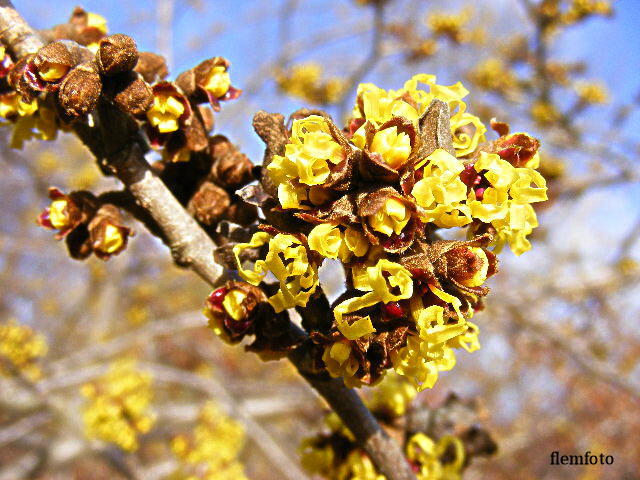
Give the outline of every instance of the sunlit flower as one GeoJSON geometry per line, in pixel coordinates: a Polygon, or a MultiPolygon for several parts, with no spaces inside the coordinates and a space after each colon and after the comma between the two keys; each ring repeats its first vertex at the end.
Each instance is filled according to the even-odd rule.
{"type": "Polygon", "coordinates": [[[345,81],[339,77],[334,77],[323,79],[322,67],[316,63],[296,64],[286,71],[279,73],[276,77],[279,89],[284,92],[312,103],[323,105],[337,102],[342,98],[345,86],[345,81]]]}
{"type": "Polygon", "coordinates": [[[320,185],[326,181],[330,174],[332,165],[340,163],[345,157],[344,149],[333,137],[327,121],[323,116],[312,115],[305,118],[296,120],[293,123],[290,141],[286,146],[284,156],[275,155],[267,170],[270,177],[278,186],[278,198],[283,208],[301,208],[301,202],[305,201],[308,197],[309,186],[320,185]]]}
{"type": "Polygon", "coordinates": [[[400,201],[392,197],[387,199],[377,213],[369,216],[368,221],[372,229],[381,233],[387,236],[391,236],[394,232],[396,235],[400,234],[411,218],[411,213],[405,205],[400,201]]]}
{"type": "Polygon", "coordinates": [[[455,157],[443,150],[438,149],[417,165],[418,168],[425,162],[422,172],[422,177],[414,186],[411,193],[423,210],[419,212],[422,222],[434,222],[437,226],[447,228],[463,226],[471,222],[471,213],[469,207],[463,203],[467,197],[467,187],[462,181],[459,176],[464,169],[464,164],[455,157]]]}
{"type": "Polygon", "coordinates": [[[310,262],[307,249],[296,236],[285,234],[277,234],[273,237],[265,232],[257,232],[252,237],[250,242],[237,244],[233,249],[238,267],[239,274],[244,280],[253,285],[259,285],[268,272],[272,273],[280,283],[280,290],[267,300],[277,313],[295,306],[304,306],[314,292],[319,282],[317,270],[317,266],[310,262]],[[251,248],[257,248],[268,243],[269,249],[265,259],[260,259],[256,261],[252,270],[244,269],[239,256],[244,249],[251,248]]]}

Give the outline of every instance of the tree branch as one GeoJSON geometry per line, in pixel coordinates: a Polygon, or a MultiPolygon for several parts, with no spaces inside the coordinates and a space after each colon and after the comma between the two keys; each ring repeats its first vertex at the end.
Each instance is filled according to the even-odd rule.
{"type": "MultiPolygon", "coordinates": [[[[216,244],[186,211],[159,177],[155,175],[144,158],[144,142],[129,118],[110,105],[104,104],[97,109],[94,127],[77,121],[74,127],[75,132],[90,149],[100,163],[122,181],[141,207],[146,209],[159,226],[176,262],[191,269],[212,286],[223,281],[223,268],[214,262],[213,255],[216,244]]],[[[338,414],[370,456],[377,467],[389,480],[416,480],[414,475],[399,446],[385,433],[354,391],[346,388],[341,380],[312,376],[306,373],[304,362],[305,356],[299,351],[289,357],[304,377],[338,414]]],[[[0,0],[0,38],[17,57],[37,51],[42,45],[36,34],[14,9],[10,1],[0,0]]],[[[381,13],[377,18],[381,23],[381,13]]]]}

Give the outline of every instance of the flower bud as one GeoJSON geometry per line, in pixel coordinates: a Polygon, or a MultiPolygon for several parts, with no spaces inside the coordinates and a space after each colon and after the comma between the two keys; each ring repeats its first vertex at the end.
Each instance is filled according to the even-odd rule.
{"type": "Polygon", "coordinates": [[[228,193],[223,189],[208,181],[203,183],[190,200],[187,207],[188,211],[200,222],[206,225],[211,225],[225,217],[224,214],[230,203],[230,199],[228,193]]]}
{"type": "Polygon", "coordinates": [[[368,217],[368,222],[372,229],[381,233],[387,236],[394,234],[399,235],[408,222],[411,216],[411,212],[407,208],[402,202],[390,196],[376,213],[368,217]]]}
{"type": "Polygon", "coordinates": [[[128,237],[132,235],[131,230],[121,224],[121,214],[116,206],[109,204],[105,204],[99,208],[94,217],[89,223],[88,228],[92,246],[96,256],[106,261],[111,256],[119,253],[126,248],[128,237]]]}
{"type": "Polygon", "coordinates": [[[140,73],[146,82],[152,84],[162,80],[168,75],[168,71],[165,59],[161,56],[150,52],[139,52],[137,64],[135,66],[134,71],[140,73]]]}
{"type": "Polygon", "coordinates": [[[489,275],[490,262],[486,251],[482,247],[461,246],[445,252],[445,257],[447,261],[447,273],[450,278],[467,287],[476,287],[480,286],[485,282],[489,275]]]}
{"type": "Polygon", "coordinates": [[[135,67],[138,61],[138,53],[136,44],[133,38],[122,34],[115,34],[103,38],[99,41],[99,45],[96,57],[99,71],[102,75],[109,76],[131,70],[135,67]]]}
{"type": "Polygon", "coordinates": [[[242,226],[246,226],[250,225],[256,221],[258,217],[257,206],[249,204],[240,199],[236,199],[227,209],[224,214],[224,219],[242,226]]]}
{"type": "Polygon", "coordinates": [[[49,189],[49,197],[52,201],[50,205],[42,211],[37,220],[39,225],[52,230],[58,230],[57,239],[61,238],[65,236],[80,225],[87,222],[94,214],[96,207],[96,199],[90,192],[82,191],[71,192],[68,196],[57,188],[53,187],[49,189]]]}
{"type": "Polygon", "coordinates": [[[208,298],[206,304],[205,313],[209,319],[209,326],[228,343],[235,343],[241,340],[250,330],[257,316],[265,308],[269,308],[266,295],[259,288],[243,282],[232,281],[227,283],[224,287],[214,290],[208,298]]]}
{"type": "Polygon", "coordinates": [[[177,79],[176,82],[185,93],[197,103],[200,103],[208,101],[215,110],[219,110],[219,102],[238,98],[242,91],[232,86],[228,70],[230,63],[225,59],[221,57],[215,57],[204,61],[194,68],[182,73],[177,79]]]}
{"type": "Polygon", "coordinates": [[[94,64],[92,63],[86,63],[80,65],[69,72],[64,79],[60,87],[58,94],[58,102],[65,115],[72,118],[76,118],[87,114],[96,108],[102,91],[102,82],[94,64]]]}
{"type": "Polygon", "coordinates": [[[140,75],[134,72],[128,72],[109,78],[109,85],[110,95],[114,104],[121,110],[135,116],[142,116],[150,109],[153,104],[153,92],[151,87],[144,81],[140,75]]]}
{"type": "Polygon", "coordinates": [[[213,163],[211,171],[211,178],[219,185],[230,190],[234,190],[249,183],[254,179],[253,173],[253,165],[247,156],[238,151],[235,146],[222,136],[217,136],[210,140],[211,152],[213,163]]]}
{"type": "Polygon", "coordinates": [[[41,89],[50,91],[56,89],[60,82],[77,63],[72,54],[63,42],[58,41],[49,44],[41,48],[37,53],[32,63],[38,80],[44,82],[41,89]]]}

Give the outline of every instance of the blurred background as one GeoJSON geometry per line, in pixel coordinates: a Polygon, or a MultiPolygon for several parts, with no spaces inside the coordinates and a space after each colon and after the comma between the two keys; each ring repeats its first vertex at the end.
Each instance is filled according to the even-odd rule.
{"type": "MultiPolygon", "coordinates": [[[[417,400],[435,407],[451,392],[480,402],[483,423],[500,445],[497,456],[471,465],[465,479],[640,479],[640,182],[640,10],[637,1],[541,0],[389,0],[382,8],[366,1],[314,0],[199,1],[160,0],[131,2],[84,1],[83,8],[107,18],[109,32],[133,35],[140,49],[160,53],[168,59],[172,78],[210,56],[229,58],[233,84],[244,91],[240,99],[225,104],[216,118],[215,132],[226,135],[256,162],[261,162],[262,144],[251,128],[252,114],[261,109],[286,115],[303,106],[318,106],[342,121],[349,112],[360,81],[396,89],[415,73],[433,73],[444,86],[461,80],[470,91],[467,107],[487,124],[493,116],[542,140],[541,170],[548,180],[550,200],[538,209],[540,226],[531,237],[533,249],[517,259],[510,251],[503,252],[500,274],[491,279],[487,308],[473,319],[480,326],[481,351],[458,354],[458,367],[442,374],[434,389],[421,393],[417,400]],[[611,466],[550,466],[549,454],[556,449],[564,454],[603,453],[616,458],[611,466]]],[[[116,184],[103,178],[85,148],[65,133],[55,142],[28,142],[22,150],[8,149],[9,128],[0,128],[0,329],[19,331],[28,340],[34,359],[19,377],[0,365],[0,480],[41,479],[179,479],[180,457],[175,437],[207,422],[199,412],[212,399],[231,429],[213,436],[224,440],[244,436],[245,447],[236,455],[249,479],[305,478],[298,465],[298,442],[322,427],[323,406],[286,361],[265,363],[238,347],[227,347],[207,329],[201,311],[208,289],[197,277],[173,267],[168,250],[131,220],[137,234],[125,253],[106,262],[93,258],[83,262],[72,261],[50,232],[37,227],[34,220],[47,202],[47,188],[106,190],[116,184]],[[133,453],[85,436],[85,408],[92,400],[91,389],[106,388],[113,363],[131,358],[153,395],[149,407],[155,422],[133,453]]],[[[66,21],[77,2],[22,0],[17,7],[34,28],[46,28],[66,21]]],[[[0,335],[0,355],[10,356],[10,334],[0,335]]]]}

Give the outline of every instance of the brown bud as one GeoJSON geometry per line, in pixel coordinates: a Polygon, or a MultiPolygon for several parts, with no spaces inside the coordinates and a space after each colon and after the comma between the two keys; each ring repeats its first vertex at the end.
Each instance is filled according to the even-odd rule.
{"type": "Polygon", "coordinates": [[[235,146],[222,136],[216,136],[211,139],[210,143],[213,162],[211,173],[212,179],[219,185],[230,190],[234,190],[251,182],[254,178],[252,171],[254,166],[247,156],[237,150],[235,146]]]}
{"type": "Polygon", "coordinates": [[[223,218],[225,212],[230,204],[230,198],[226,191],[210,182],[204,182],[192,197],[188,204],[187,209],[198,221],[206,225],[211,225],[223,218]]]}
{"type": "Polygon", "coordinates": [[[131,230],[121,224],[121,215],[119,209],[113,205],[109,204],[105,204],[99,208],[94,217],[88,224],[88,229],[92,247],[95,255],[104,260],[119,253],[126,248],[128,237],[132,235],[131,230]]]}
{"type": "Polygon", "coordinates": [[[168,74],[168,69],[164,57],[150,52],[139,52],[138,57],[138,62],[133,70],[141,74],[145,81],[152,84],[160,80],[163,80],[168,74]]]}
{"type": "Polygon", "coordinates": [[[33,64],[40,80],[49,83],[57,83],[75,66],[77,62],[72,53],[63,42],[58,41],[49,44],[41,48],[37,53],[33,61],[33,64]]]}
{"type": "Polygon", "coordinates": [[[258,211],[256,206],[247,203],[237,198],[229,207],[224,214],[225,219],[229,221],[244,226],[252,225],[258,218],[258,211]]]}
{"type": "Polygon", "coordinates": [[[151,87],[144,81],[140,75],[134,72],[128,72],[109,78],[109,88],[111,97],[114,104],[121,110],[136,116],[142,115],[150,109],[153,103],[153,93],[151,87]]]}
{"type": "Polygon", "coordinates": [[[80,65],[69,72],[62,83],[58,95],[58,102],[64,113],[71,118],[76,118],[84,115],[92,111],[96,108],[102,89],[102,82],[94,64],[90,63],[86,63],[80,65]]]}
{"type": "Polygon", "coordinates": [[[133,38],[122,34],[116,34],[102,38],[99,43],[99,48],[96,54],[96,58],[99,70],[102,75],[108,76],[132,70],[136,65],[138,61],[138,53],[136,44],[133,38]]]}

